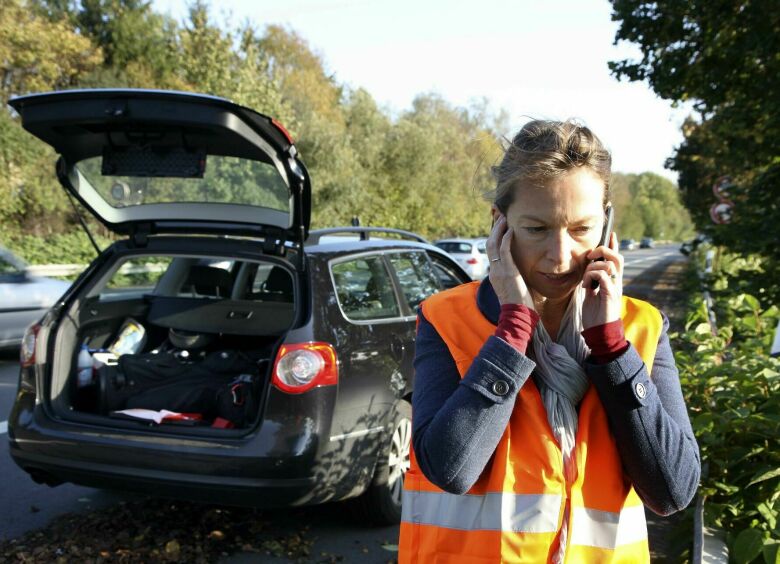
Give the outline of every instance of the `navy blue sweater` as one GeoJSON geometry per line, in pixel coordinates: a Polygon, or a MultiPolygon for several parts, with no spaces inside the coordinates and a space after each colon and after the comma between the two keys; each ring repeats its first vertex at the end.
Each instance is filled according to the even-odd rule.
{"type": "MultiPolygon", "coordinates": [[[[416,342],[415,383],[413,398],[413,447],[421,470],[430,481],[446,491],[458,494],[466,493],[477,480],[491,457],[509,421],[517,394],[534,370],[535,363],[503,340],[492,335],[486,342],[462,380],[453,359],[441,337],[420,311],[416,342]],[[499,379],[509,383],[509,394],[497,395],[492,392],[492,383],[499,379]]],[[[625,472],[644,504],[657,514],[667,515],[686,508],[696,492],[700,474],[699,450],[690,424],[680,387],[679,378],[667,335],[668,319],[663,315],[663,327],[650,375],[633,344],[614,361],[599,365],[586,362],[585,371],[594,383],[605,411],[620,454],[625,472]]],[[[501,307],[489,282],[486,278],[480,286],[477,296],[478,307],[485,317],[496,325],[501,307]]]]}

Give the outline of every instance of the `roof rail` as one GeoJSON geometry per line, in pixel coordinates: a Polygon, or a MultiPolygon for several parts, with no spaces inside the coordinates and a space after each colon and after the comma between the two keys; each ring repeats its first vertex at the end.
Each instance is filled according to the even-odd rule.
{"type": "Polygon", "coordinates": [[[360,234],[360,240],[367,240],[370,238],[369,233],[379,233],[399,235],[404,238],[414,240],[421,243],[430,244],[429,241],[419,235],[412,232],[399,229],[363,226],[356,226],[350,227],[347,226],[343,227],[336,227],[313,230],[309,232],[309,236],[305,242],[308,245],[315,245],[319,243],[320,238],[324,236],[345,233],[360,234]]]}

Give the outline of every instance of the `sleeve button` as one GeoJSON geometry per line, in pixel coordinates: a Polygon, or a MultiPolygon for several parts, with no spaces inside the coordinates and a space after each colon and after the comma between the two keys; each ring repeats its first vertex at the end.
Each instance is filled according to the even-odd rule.
{"type": "Polygon", "coordinates": [[[645,398],[647,394],[647,390],[644,384],[642,383],[637,383],[635,386],[635,390],[636,394],[640,399],[644,399],[645,398]]]}
{"type": "Polygon", "coordinates": [[[497,395],[502,396],[506,395],[509,391],[509,385],[504,380],[498,380],[492,383],[492,389],[493,393],[497,395]]]}

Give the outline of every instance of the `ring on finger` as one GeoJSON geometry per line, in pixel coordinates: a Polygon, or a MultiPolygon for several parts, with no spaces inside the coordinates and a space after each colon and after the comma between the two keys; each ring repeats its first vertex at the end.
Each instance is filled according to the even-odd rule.
{"type": "Polygon", "coordinates": [[[498,257],[496,258],[490,259],[490,261],[491,263],[500,261],[501,260],[500,257],[498,257]]]}

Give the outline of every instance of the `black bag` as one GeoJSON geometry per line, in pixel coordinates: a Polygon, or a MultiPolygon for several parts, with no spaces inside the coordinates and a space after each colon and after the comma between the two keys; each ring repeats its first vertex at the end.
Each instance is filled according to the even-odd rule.
{"type": "Polygon", "coordinates": [[[254,384],[248,375],[242,374],[227,386],[219,389],[216,396],[218,417],[231,422],[236,427],[240,428],[245,426],[250,423],[252,419],[257,412],[257,397],[254,384]]]}
{"type": "Polygon", "coordinates": [[[123,409],[140,408],[158,411],[163,409],[185,413],[198,413],[208,420],[221,417],[230,421],[236,426],[243,426],[254,413],[256,406],[256,384],[259,367],[258,361],[239,351],[219,351],[207,355],[204,359],[193,361],[177,358],[174,353],[167,352],[120,356],[117,366],[103,366],[98,371],[99,399],[99,411],[104,414],[123,409]]]}

